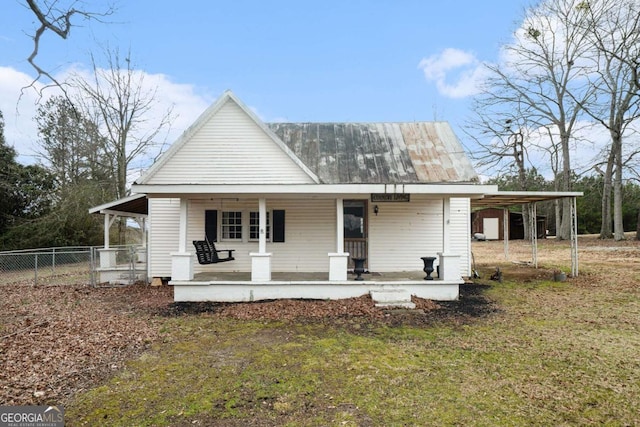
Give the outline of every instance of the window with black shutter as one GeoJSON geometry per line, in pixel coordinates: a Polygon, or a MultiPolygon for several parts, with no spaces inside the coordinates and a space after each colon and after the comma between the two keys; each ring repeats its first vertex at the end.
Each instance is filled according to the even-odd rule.
{"type": "Polygon", "coordinates": [[[272,232],[273,234],[272,238],[272,242],[285,242],[285,210],[273,210],[272,213],[273,217],[272,232]]]}
{"type": "Polygon", "coordinates": [[[206,239],[212,242],[217,242],[218,220],[218,210],[205,210],[205,233],[206,239]]]}

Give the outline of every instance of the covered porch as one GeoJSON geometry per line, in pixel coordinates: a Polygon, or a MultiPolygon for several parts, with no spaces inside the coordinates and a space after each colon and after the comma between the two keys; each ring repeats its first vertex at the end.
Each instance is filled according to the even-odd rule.
{"type": "Polygon", "coordinates": [[[285,298],[302,299],[345,299],[370,294],[378,305],[410,306],[412,295],[427,299],[438,300],[456,300],[459,295],[459,289],[462,279],[446,280],[436,277],[431,280],[425,280],[426,274],[423,270],[415,271],[389,272],[382,273],[370,272],[362,275],[363,281],[355,281],[356,274],[350,272],[346,280],[330,280],[327,272],[273,272],[271,280],[267,282],[256,282],[251,280],[251,272],[241,272],[197,273],[192,280],[184,281],[172,280],[175,301],[196,301],[245,302],[285,298]]]}
{"type": "Polygon", "coordinates": [[[339,299],[377,292],[400,292],[429,299],[446,300],[457,299],[459,286],[470,272],[469,197],[480,197],[486,187],[474,185],[363,185],[303,186],[276,186],[261,186],[262,192],[240,192],[237,186],[217,186],[212,193],[154,193],[152,188],[144,188],[149,198],[151,216],[150,233],[155,239],[150,248],[156,263],[151,265],[150,276],[170,277],[176,301],[247,301],[283,298],[339,299]],[[213,242],[217,250],[232,250],[233,260],[206,265],[197,263],[193,241],[206,239],[213,242]],[[173,234],[163,227],[165,245],[161,247],[156,227],[163,210],[163,223],[173,223],[173,234]],[[363,260],[366,272],[360,282],[352,273],[354,258],[363,260]],[[422,258],[430,257],[434,274],[426,281],[425,265],[422,258]],[[167,260],[165,270],[170,274],[160,274],[162,258],[167,260]],[[286,218],[286,225],[278,225],[273,222],[277,217],[286,218]]]}

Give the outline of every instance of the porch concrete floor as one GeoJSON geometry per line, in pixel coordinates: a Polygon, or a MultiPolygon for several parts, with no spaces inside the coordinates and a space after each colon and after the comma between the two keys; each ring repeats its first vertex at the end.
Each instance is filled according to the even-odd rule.
{"type": "MultiPolygon", "coordinates": [[[[417,271],[399,272],[386,272],[382,273],[374,272],[362,274],[362,278],[366,281],[380,282],[399,281],[415,281],[428,282],[423,280],[426,275],[422,270],[417,271]]],[[[198,282],[206,282],[210,281],[215,282],[240,282],[251,281],[251,272],[201,272],[194,275],[193,281],[198,282]]],[[[295,281],[306,282],[311,281],[326,282],[330,279],[328,272],[271,272],[271,281],[297,282],[295,281]]],[[[353,281],[357,275],[349,273],[347,277],[347,281],[353,281]]],[[[435,278],[436,283],[438,278],[435,278]]]]}

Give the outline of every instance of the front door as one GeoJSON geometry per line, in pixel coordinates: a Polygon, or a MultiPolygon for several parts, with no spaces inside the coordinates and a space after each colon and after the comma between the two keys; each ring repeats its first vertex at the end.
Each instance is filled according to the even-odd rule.
{"type": "MultiPolygon", "coordinates": [[[[343,209],[344,221],[344,250],[349,253],[348,268],[353,269],[354,266],[352,258],[368,258],[367,236],[368,232],[367,227],[368,223],[367,218],[367,200],[345,200],[343,209]]],[[[368,260],[364,265],[368,268],[368,260]]]]}

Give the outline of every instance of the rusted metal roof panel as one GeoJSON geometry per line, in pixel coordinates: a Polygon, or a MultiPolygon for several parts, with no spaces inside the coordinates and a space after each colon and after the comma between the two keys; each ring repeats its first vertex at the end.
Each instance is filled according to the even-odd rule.
{"type": "Polygon", "coordinates": [[[413,123],[272,123],[267,125],[320,179],[324,183],[336,184],[359,183],[448,183],[477,182],[478,178],[460,143],[447,122],[415,122],[413,123]]]}

